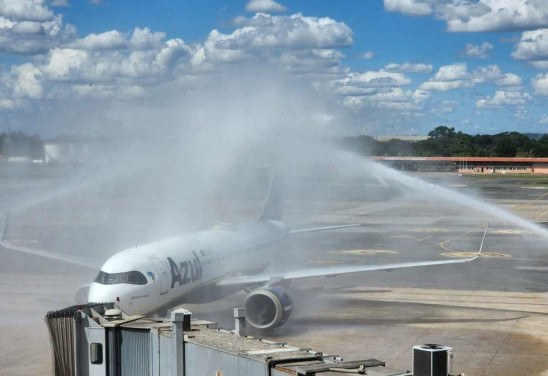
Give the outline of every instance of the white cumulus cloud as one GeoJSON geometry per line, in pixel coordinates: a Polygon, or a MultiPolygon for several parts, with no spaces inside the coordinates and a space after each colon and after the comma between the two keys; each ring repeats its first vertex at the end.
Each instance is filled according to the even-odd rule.
{"type": "Polygon", "coordinates": [[[72,48],[91,50],[107,50],[122,49],[127,47],[127,40],[123,33],[116,30],[112,30],[98,34],[92,33],[83,38],[78,40],[71,45],[72,48]]]}
{"type": "Polygon", "coordinates": [[[250,12],[262,12],[269,13],[282,12],[286,10],[286,7],[275,1],[271,0],[251,0],[246,4],[245,9],[250,12]]]}
{"type": "Polygon", "coordinates": [[[375,55],[376,54],[372,51],[364,51],[357,56],[360,58],[366,60],[372,59],[375,55]]]}
{"type": "Polygon", "coordinates": [[[65,7],[70,5],[68,0],[52,0],[50,4],[53,6],[65,7]]]}
{"type": "Polygon", "coordinates": [[[466,87],[472,86],[471,77],[467,70],[467,65],[462,63],[458,63],[456,64],[442,66],[434,76],[434,77],[420,85],[418,89],[429,91],[445,91],[458,89],[466,87]]]}
{"type": "MultiPolygon", "coordinates": [[[[424,102],[431,96],[427,93],[419,90],[405,90],[399,87],[391,87],[380,91],[365,95],[355,95],[343,97],[343,103],[346,107],[354,109],[373,108],[383,110],[390,110],[394,111],[390,115],[398,113],[407,113],[421,110],[424,106],[424,102]]],[[[384,114],[384,116],[388,116],[389,114],[384,114]]]]}
{"type": "Polygon", "coordinates": [[[413,0],[384,0],[384,5],[387,10],[393,12],[398,12],[410,15],[419,16],[430,15],[433,11],[433,6],[432,2],[427,1],[413,0]]]}
{"type": "Polygon", "coordinates": [[[66,45],[53,48],[42,58],[34,62],[12,67],[7,87],[18,104],[17,99],[35,99],[43,97],[59,98],[77,95],[99,98],[114,96],[118,98],[131,97],[144,94],[146,87],[160,84],[175,79],[188,64],[194,50],[179,39],[165,40],[165,33],[153,33],[148,29],[136,28],[131,34],[127,35],[115,30],[98,34],[92,34],[66,45]]]}
{"type": "Polygon", "coordinates": [[[480,67],[475,70],[474,71],[471,76],[472,82],[476,84],[481,83],[494,83],[499,86],[518,86],[522,85],[522,79],[517,75],[513,73],[504,73],[501,68],[497,65],[487,65],[489,66],[480,67]]]}
{"type": "Polygon", "coordinates": [[[265,14],[258,14],[248,20],[244,27],[237,29],[230,34],[223,34],[213,29],[207,41],[217,48],[222,49],[255,48],[276,48],[281,47],[297,49],[316,48],[332,48],[348,46],[352,43],[352,32],[349,27],[328,17],[320,18],[303,16],[302,14],[294,14],[290,16],[273,16],[265,14]]]}
{"type": "Polygon", "coordinates": [[[468,44],[467,44],[463,52],[463,55],[474,58],[479,58],[484,59],[488,57],[489,52],[493,49],[493,45],[491,43],[485,42],[480,45],[468,44]]]}
{"type": "Polygon", "coordinates": [[[385,66],[385,71],[396,72],[421,73],[429,73],[433,71],[433,67],[431,64],[417,63],[406,63],[400,64],[392,63],[385,66]]]}
{"type": "Polygon", "coordinates": [[[54,14],[52,10],[47,7],[45,1],[39,0],[2,0],[0,3],[0,52],[6,52],[20,54],[37,54],[46,52],[51,47],[67,41],[75,37],[74,27],[63,25],[62,16],[54,14]]]}
{"type": "Polygon", "coordinates": [[[40,68],[50,79],[58,81],[65,81],[77,78],[78,74],[85,66],[89,64],[89,59],[88,52],[80,50],[65,48],[53,48],[50,52],[46,63],[40,68]]]}
{"type": "Polygon", "coordinates": [[[441,1],[429,0],[384,0],[384,5],[387,10],[415,16],[433,15],[438,19],[446,21],[448,31],[456,32],[475,32],[498,31],[530,30],[548,26],[548,7],[545,0],[484,0],[474,1],[452,0],[441,1]]]}
{"type": "Polygon", "coordinates": [[[0,3],[0,14],[4,17],[19,21],[31,21],[42,22],[50,20],[54,17],[53,13],[47,6],[44,0],[2,0],[0,3]]]}
{"type": "Polygon", "coordinates": [[[379,71],[368,71],[361,73],[351,73],[342,79],[338,81],[338,85],[342,87],[347,86],[351,86],[363,88],[368,87],[397,87],[411,84],[411,79],[400,73],[389,72],[382,70],[379,71]]]}
{"type": "Polygon", "coordinates": [[[493,96],[480,99],[476,103],[476,108],[497,108],[511,106],[520,106],[525,105],[532,100],[531,95],[526,92],[518,91],[513,91],[497,90],[493,96]]]}
{"type": "Polygon", "coordinates": [[[467,70],[467,65],[463,63],[459,63],[457,64],[442,66],[434,76],[434,80],[439,81],[450,81],[463,80],[469,77],[467,70]]]}
{"type": "Polygon", "coordinates": [[[148,28],[135,28],[129,36],[117,30],[113,30],[97,34],[92,33],[67,45],[68,48],[96,51],[103,50],[122,50],[127,49],[138,50],[157,49],[161,47],[165,40],[166,34],[162,32],[153,32],[148,28]]]}
{"type": "Polygon", "coordinates": [[[251,18],[241,21],[240,27],[228,35],[215,30],[211,31],[203,45],[197,48],[191,61],[196,68],[208,69],[217,66],[236,62],[255,61],[275,64],[287,71],[305,71],[330,74],[340,70],[340,61],[343,55],[335,49],[352,45],[352,31],[347,25],[327,17],[321,18],[304,16],[300,13],[287,16],[274,16],[262,13],[258,13],[251,18]]]}
{"type": "Polygon", "coordinates": [[[548,96],[548,73],[543,73],[545,74],[538,74],[532,81],[532,85],[535,90],[535,94],[539,95],[548,96]]]}
{"type": "Polygon", "coordinates": [[[502,74],[504,75],[496,80],[497,85],[502,86],[521,86],[522,84],[522,78],[517,75],[512,73],[508,73],[506,74],[502,74]]]}
{"type": "Polygon", "coordinates": [[[442,66],[433,77],[419,86],[420,90],[437,91],[446,91],[472,87],[478,84],[494,84],[498,86],[511,87],[522,86],[522,79],[517,75],[513,73],[506,73],[497,65],[490,65],[476,68],[473,72],[468,72],[467,65],[463,63],[442,66]]]}
{"type": "Polygon", "coordinates": [[[344,78],[334,81],[331,86],[334,91],[343,96],[342,102],[347,108],[358,109],[368,108],[383,109],[389,109],[397,112],[391,114],[417,111],[423,108],[424,103],[431,95],[423,90],[406,90],[402,87],[411,85],[412,81],[402,73],[398,72],[391,72],[382,69],[377,71],[356,72],[348,73],[344,78]]]}
{"type": "Polygon", "coordinates": [[[12,67],[11,72],[15,79],[14,90],[14,96],[20,98],[28,98],[37,99],[42,97],[43,91],[40,80],[39,80],[42,75],[41,71],[30,63],[28,63],[21,65],[12,67]]]}
{"type": "Polygon", "coordinates": [[[535,68],[544,69],[548,68],[548,29],[547,28],[522,33],[520,40],[516,45],[512,54],[515,59],[528,60],[535,68]]]}
{"type": "Polygon", "coordinates": [[[139,50],[160,48],[166,37],[166,35],[164,32],[154,32],[147,28],[138,28],[138,27],[134,29],[130,39],[131,48],[139,50]]]}

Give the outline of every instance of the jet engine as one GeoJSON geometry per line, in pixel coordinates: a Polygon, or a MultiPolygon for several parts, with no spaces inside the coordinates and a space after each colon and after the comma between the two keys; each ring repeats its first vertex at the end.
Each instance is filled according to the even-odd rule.
{"type": "Polygon", "coordinates": [[[293,304],[292,300],[285,290],[279,287],[267,287],[269,288],[258,289],[251,292],[246,298],[244,304],[246,311],[246,317],[249,324],[258,329],[268,329],[278,327],[284,324],[291,314],[293,308],[293,304]]]}

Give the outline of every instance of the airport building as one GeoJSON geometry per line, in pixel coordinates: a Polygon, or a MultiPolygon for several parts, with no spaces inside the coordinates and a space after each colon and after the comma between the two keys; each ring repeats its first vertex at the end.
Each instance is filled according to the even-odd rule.
{"type": "Polygon", "coordinates": [[[90,144],[85,142],[76,142],[73,140],[69,142],[62,140],[53,140],[44,143],[45,163],[72,164],[80,164],[90,159],[92,155],[90,148],[90,144]]]}
{"type": "Polygon", "coordinates": [[[387,164],[394,168],[411,171],[448,171],[466,174],[548,174],[548,158],[516,158],[494,157],[416,157],[394,156],[375,156],[370,159],[387,164]]]}

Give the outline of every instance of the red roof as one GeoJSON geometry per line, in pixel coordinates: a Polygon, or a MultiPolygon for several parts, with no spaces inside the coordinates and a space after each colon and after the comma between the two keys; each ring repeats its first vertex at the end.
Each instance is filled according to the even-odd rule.
{"type": "Polygon", "coordinates": [[[371,159],[379,161],[436,161],[443,162],[441,161],[452,162],[513,162],[544,163],[548,163],[548,158],[524,158],[502,157],[415,157],[393,156],[372,156],[371,159]]]}

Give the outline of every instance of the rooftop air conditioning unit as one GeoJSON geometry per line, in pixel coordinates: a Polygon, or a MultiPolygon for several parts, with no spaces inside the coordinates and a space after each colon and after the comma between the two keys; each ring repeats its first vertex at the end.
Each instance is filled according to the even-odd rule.
{"type": "Polygon", "coordinates": [[[442,345],[432,344],[426,344],[422,345],[413,346],[413,376],[448,376],[451,371],[452,365],[453,349],[442,345]]]}

